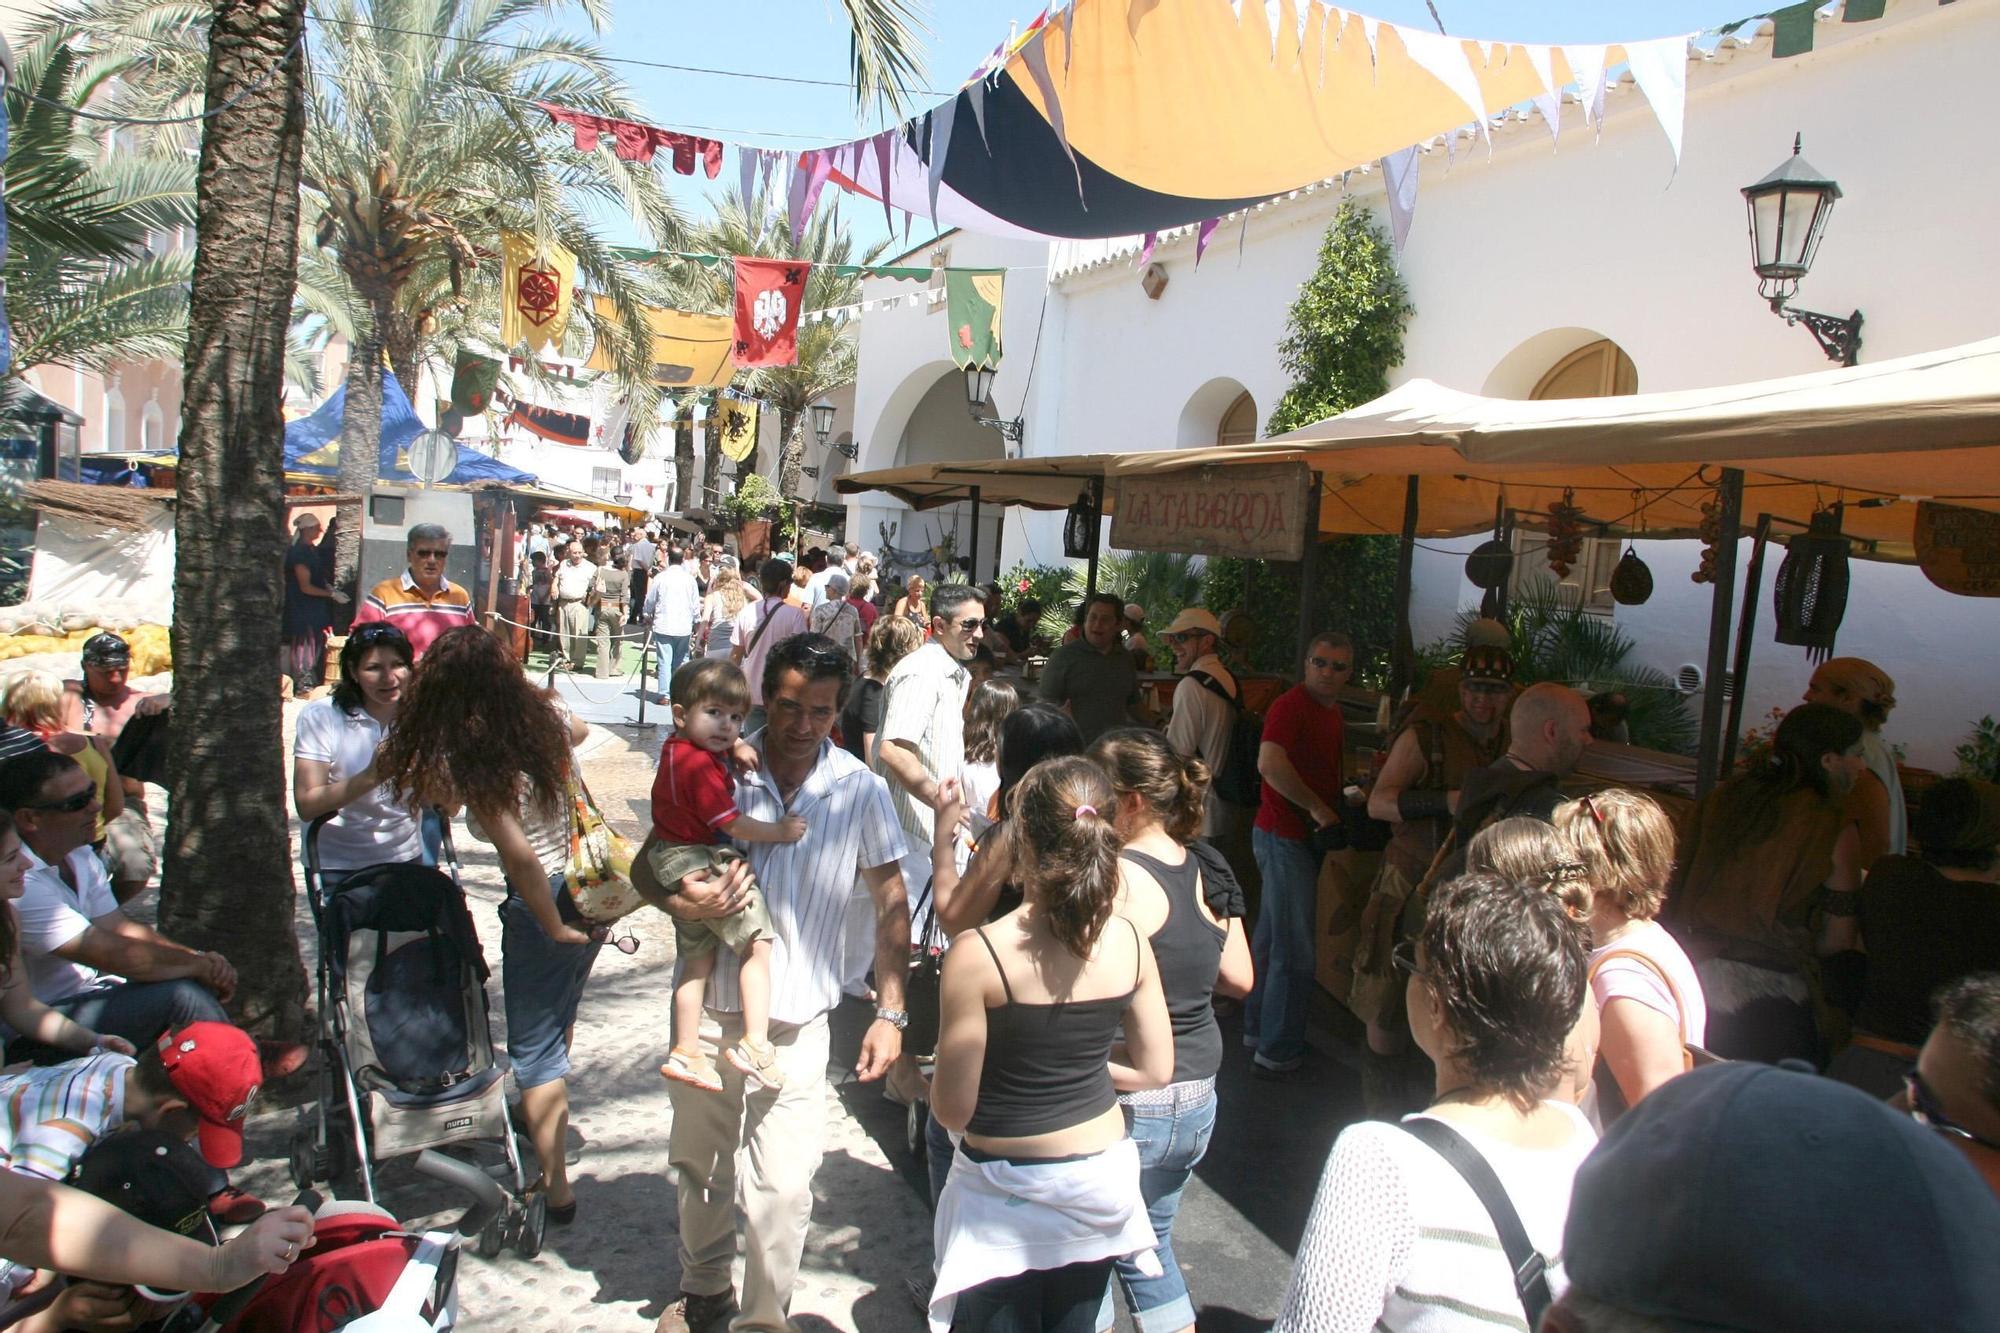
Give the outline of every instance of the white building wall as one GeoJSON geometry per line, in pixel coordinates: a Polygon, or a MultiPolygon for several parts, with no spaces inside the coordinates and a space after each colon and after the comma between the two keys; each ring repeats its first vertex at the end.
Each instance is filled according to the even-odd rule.
{"type": "MultiPolygon", "coordinates": [[[[1746,381],[1822,369],[1829,363],[1805,331],[1784,326],[1756,296],[1740,189],[1774,168],[1803,131],[1805,155],[1845,190],[1796,305],[1832,313],[1865,312],[1861,360],[1872,362],[1994,335],[2000,271],[1977,256],[2000,205],[2000,180],[1966,145],[1993,116],[1990,69],[2000,58],[2000,7],[1893,0],[1882,21],[1818,24],[1814,53],[1773,61],[1768,41],[1691,65],[1684,151],[1678,169],[1652,111],[1629,82],[1611,92],[1601,137],[1569,106],[1555,147],[1539,117],[1496,131],[1492,155],[1475,139],[1459,141],[1450,170],[1441,146],[1423,155],[1416,218],[1400,263],[1415,309],[1396,381],[1421,375],[1464,390],[1522,397],[1561,355],[1601,336],[1617,342],[1635,362],[1641,392],[1746,381]]],[[[1141,291],[1133,243],[1065,243],[1048,249],[952,234],[950,263],[1054,264],[1038,359],[1029,355],[1041,292],[1030,273],[1009,273],[1006,351],[997,395],[1010,409],[1034,363],[1026,453],[1065,454],[1206,444],[1229,399],[1218,380],[1249,390],[1263,423],[1288,382],[1276,355],[1286,315],[1341,195],[1323,188],[1224,222],[1197,270],[1189,233],[1162,240],[1154,256],[1169,280],[1157,302],[1141,291]]],[[[1981,673],[1939,666],[2000,651],[2000,607],[1938,592],[1914,568],[1858,563],[1840,652],[1871,657],[1898,679],[1901,704],[1888,730],[1917,763],[1950,768],[1952,746],[1981,714],[2000,710],[1981,673]]],[[[894,466],[901,422],[945,353],[939,318],[905,310],[865,323],[857,412],[863,468],[894,466]]],[[[1704,660],[1710,591],[1687,580],[1699,553],[1693,543],[1648,543],[1640,549],[1657,576],[1653,603],[1616,612],[1641,662],[1668,671],[1704,660]]],[[[1462,577],[1464,542],[1426,542],[1415,558],[1414,633],[1437,637],[1478,595],[1462,577]]],[[[1769,585],[1782,551],[1774,550],[1766,571],[1745,721],[1797,700],[1810,669],[1802,652],[1772,643],[1769,585]]],[[[1060,515],[1009,515],[1003,561],[1059,558],[1060,515]]],[[[850,505],[850,530],[872,534],[886,498],[866,495],[850,505]]],[[[1379,209],[1379,177],[1356,175],[1349,189],[1379,209]]]]}

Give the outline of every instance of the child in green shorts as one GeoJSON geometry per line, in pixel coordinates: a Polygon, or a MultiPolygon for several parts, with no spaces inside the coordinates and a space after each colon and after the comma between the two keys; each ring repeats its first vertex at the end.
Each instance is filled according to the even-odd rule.
{"type": "MultiPolygon", "coordinates": [[[[805,820],[793,815],[775,823],[743,817],[735,807],[729,757],[751,703],[748,682],[739,667],[724,659],[699,659],[676,670],[669,688],[675,732],[665,744],[651,794],[653,828],[633,866],[633,886],[656,907],[677,891],[684,877],[722,869],[741,855],[722,843],[725,837],[749,842],[790,843],[804,835],[805,820]]],[[[725,918],[697,921],[675,919],[677,949],[683,970],[673,1000],[673,1045],[662,1076],[708,1090],[722,1091],[720,1074],[699,1047],[699,1028],[705,990],[720,946],[726,945],[738,956],[744,1035],[722,1055],[755,1086],[775,1090],[783,1084],[769,1036],[771,921],[761,893],[753,888],[741,910],[725,918]]]]}

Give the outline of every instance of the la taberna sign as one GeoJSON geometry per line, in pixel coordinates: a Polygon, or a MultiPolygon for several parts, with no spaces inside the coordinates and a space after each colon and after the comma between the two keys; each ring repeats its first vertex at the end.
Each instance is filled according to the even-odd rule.
{"type": "Polygon", "coordinates": [[[1111,544],[1120,549],[1198,553],[1204,555],[1281,560],[1301,560],[1309,525],[1318,518],[1307,514],[1311,475],[1303,462],[1230,467],[1200,467],[1147,475],[1118,477],[1114,481],[1111,544]]]}

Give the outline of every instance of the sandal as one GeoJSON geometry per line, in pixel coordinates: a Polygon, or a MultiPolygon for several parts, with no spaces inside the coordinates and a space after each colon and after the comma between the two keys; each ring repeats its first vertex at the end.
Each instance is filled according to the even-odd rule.
{"type": "MultiPolygon", "coordinates": [[[[567,1226],[574,1222],[578,1213],[578,1200],[573,1196],[570,1202],[564,1205],[546,1204],[545,1212],[548,1222],[554,1225],[567,1226]]],[[[544,1178],[538,1177],[523,1193],[523,1200],[531,1195],[547,1193],[544,1178]]]]}
{"type": "Polygon", "coordinates": [[[666,1079],[683,1083],[711,1092],[722,1092],[723,1086],[720,1075],[713,1063],[699,1051],[690,1051],[674,1048],[670,1053],[668,1061],[659,1067],[660,1074],[666,1079]]]}
{"type": "Polygon", "coordinates": [[[751,1082],[766,1090],[777,1091],[783,1088],[784,1078],[777,1066],[775,1047],[770,1042],[754,1043],[746,1038],[730,1046],[724,1053],[728,1062],[751,1082]]]}

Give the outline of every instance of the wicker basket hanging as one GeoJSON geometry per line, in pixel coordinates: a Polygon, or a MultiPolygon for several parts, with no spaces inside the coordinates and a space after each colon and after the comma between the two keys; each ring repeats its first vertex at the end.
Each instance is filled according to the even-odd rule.
{"type": "Polygon", "coordinates": [[[1637,555],[1635,547],[1628,545],[1627,550],[1615,568],[1610,580],[1609,589],[1614,601],[1620,605],[1637,606],[1648,602],[1654,590],[1654,578],[1649,566],[1637,555]]]}

